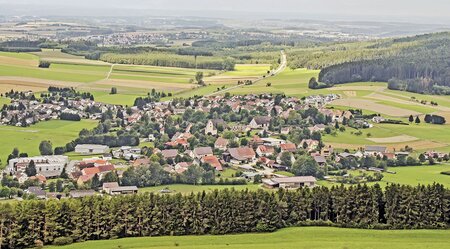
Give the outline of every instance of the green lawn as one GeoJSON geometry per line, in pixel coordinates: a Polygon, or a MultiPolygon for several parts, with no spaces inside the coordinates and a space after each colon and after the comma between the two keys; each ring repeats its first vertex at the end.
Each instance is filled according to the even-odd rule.
{"type": "MultiPolygon", "coordinates": [[[[386,138],[404,135],[415,137],[422,141],[427,141],[431,144],[441,147],[445,147],[450,145],[450,132],[448,132],[450,128],[448,125],[441,125],[427,124],[422,122],[421,124],[400,125],[394,124],[374,124],[374,128],[362,129],[363,134],[359,136],[350,133],[355,133],[357,130],[347,127],[345,132],[337,131],[337,136],[325,135],[323,138],[325,142],[351,144],[363,146],[365,145],[376,144],[375,142],[368,140],[367,133],[371,134],[370,138],[386,138]]],[[[414,148],[414,143],[412,143],[412,147],[414,148]]],[[[416,148],[420,150],[424,148],[416,148]]],[[[402,142],[403,145],[406,142],[402,142]]],[[[394,142],[390,144],[395,144],[394,142]]]]}
{"type": "Polygon", "coordinates": [[[267,75],[267,71],[271,70],[270,69],[270,65],[264,64],[236,64],[235,66],[235,70],[226,72],[221,75],[228,76],[257,76],[262,77],[263,75],[267,75]]]}
{"type": "Polygon", "coordinates": [[[209,70],[204,70],[188,69],[167,67],[143,66],[117,65],[115,65],[111,77],[113,79],[135,80],[144,81],[158,82],[165,83],[188,83],[195,78],[195,74],[199,71],[203,72],[205,77],[210,73],[214,73],[217,71],[209,70]]]}
{"type": "Polygon", "coordinates": [[[384,177],[381,182],[388,183],[396,183],[409,185],[426,184],[433,184],[434,182],[438,183],[443,184],[448,188],[450,188],[450,176],[441,174],[441,172],[446,171],[450,171],[450,165],[446,164],[441,165],[426,166],[404,167],[392,167],[388,169],[397,173],[393,174],[384,173],[384,177]]]}
{"type": "MultiPolygon", "coordinates": [[[[372,182],[367,185],[373,185],[376,183],[380,184],[380,186],[385,187],[389,184],[393,183],[398,184],[410,185],[414,186],[419,184],[426,185],[436,183],[443,184],[445,187],[450,188],[450,176],[441,174],[441,172],[446,171],[450,171],[450,164],[441,164],[443,165],[423,166],[395,167],[390,167],[389,171],[395,172],[397,174],[383,173],[384,177],[380,182],[372,182]]],[[[318,182],[318,185],[329,187],[336,185],[340,185],[340,183],[336,183],[328,181],[322,180],[318,182]]],[[[348,173],[354,176],[360,175],[362,173],[358,170],[349,170],[348,173]]],[[[368,174],[373,174],[373,172],[365,172],[368,174]]]]}
{"type": "Polygon", "coordinates": [[[133,93],[120,93],[120,88],[117,89],[119,89],[119,93],[115,94],[110,94],[109,92],[105,91],[104,92],[100,91],[90,91],[94,96],[95,101],[105,103],[119,105],[127,106],[131,106],[133,105],[136,98],[140,96],[144,96],[148,95],[144,92],[141,93],[143,94],[133,93]]]}
{"type": "Polygon", "coordinates": [[[208,192],[216,190],[230,189],[233,188],[237,190],[246,190],[244,189],[252,190],[256,190],[262,188],[257,184],[252,184],[250,183],[246,185],[232,185],[234,186],[228,185],[191,185],[183,184],[163,185],[154,187],[140,188],[139,191],[141,193],[150,192],[159,193],[159,191],[166,188],[172,191],[172,193],[177,193],[188,194],[194,192],[201,192],[203,191],[208,192]]]}
{"type": "Polygon", "coordinates": [[[262,93],[285,93],[291,96],[295,96],[300,97],[309,94],[316,94],[308,88],[308,83],[311,77],[317,77],[319,72],[318,70],[314,70],[300,69],[292,70],[288,68],[284,70],[284,71],[277,75],[269,78],[250,86],[246,86],[239,88],[231,90],[230,93],[235,94],[262,93]],[[266,83],[270,82],[271,86],[267,88],[266,83]]]}
{"type": "Polygon", "coordinates": [[[53,143],[53,147],[64,145],[77,137],[80,130],[84,128],[91,129],[97,125],[97,121],[87,120],[83,120],[79,122],[56,120],[50,120],[52,121],[41,122],[33,126],[24,128],[20,127],[0,126],[0,137],[2,142],[0,144],[0,159],[5,166],[7,157],[15,147],[19,148],[20,152],[27,152],[30,156],[39,154],[39,143],[44,140],[49,140],[53,143]]]}
{"type": "Polygon", "coordinates": [[[297,227],[283,229],[273,233],[249,234],[228,235],[220,236],[180,236],[129,238],[116,240],[98,241],[92,241],[60,247],[47,247],[52,248],[70,249],[81,248],[109,249],[113,248],[130,249],[150,249],[148,248],[161,249],[181,248],[190,249],[244,249],[288,249],[292,248],[307,249],[376,249],[380,248],[387,249],[420,249],[424,248],[435,249],[441,249],[450,248],[450,230],[373,230],[351,229],[324,227],[297,227]]]}
{"type": "Polygon", "coordinates": [[[0,52],[0,56],[9,57],[18,59],[33,60],[38,60],[39,58],[35,55],[29,53],[11,52],[0,52]]]}
{"type": "Polygon", "coordinates": [[[4,104],[8,104],[12,101],[9,99],[4,97],[0,97],[0,106],[3,106],[4,104]]]}
{"type": "Polygon", "coordinates": [[[10,76],[25,77],[41,79],[52,80],[56,80],[72,82],[91,82],[100,80],[105,78],[108,71],[108,66],[85,65],[65,64],[52,64],[50,68],[46,69],[35,67],[23,66],[0,64],[0,76],[10,76]]]}

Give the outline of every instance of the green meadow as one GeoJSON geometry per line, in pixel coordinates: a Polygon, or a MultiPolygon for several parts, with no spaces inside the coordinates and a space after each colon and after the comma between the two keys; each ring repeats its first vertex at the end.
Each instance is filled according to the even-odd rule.
{"type": "Polygon", "coordinates": [[[167,83],[191,83],[194,79],[196,73],[200,71],[203,72],[205,77],[212,73],[216,73],[216,71],[210,70],[198,70],[192,69],[174,68],[166,67],[144,66],[135,66],[115,65],[112,73],[110,78],[115,79],[134,80],[167,83]]]}
{"type": "Polygon", "coordinates": [[[365,145],[381,145],[392,146],[396,144],[408,145],[414,149],[421,150],[427,149],[427,145],[430,148],[437,148],[450,146],[450,138],[449,125],[441,125],[427,124],[423,122],[420,124],[413,123],[408,125],[388,124],[374,124],[373,128],[359,130],[363,133],[360,135],[356,135],[358,130],[352,128],[346,127],[345,132],[337,131],[336,137],[330,134],[324,135],[323,139],[325,143],[349,144],[361,147],[365,145]],[[417,139],[410,141],[394,141],[377,143],[369,139],[398,137],[399,136],[408,136],[417,139]]]}
{"type": "MultiPolygon", "coordinates": [[[[390,184],[401,184],[415,186],[419,184],[426,185],[436,183],[443,184],[446,188],[450,188],[450,176],[442,174],[440,173],[446,171],[450,171],[450,164],[440,164],[431,166],[428,165],[424,166],[393,167],[389,167],[388,170],[391,172],[395,172],[395,174],[389,173],[383,173],[383,179],[379,182],[372,182],[367,185],[373,185],[377,183],[383,188],[390,184]]],[[[324,180],[318,181],[318,185],[329,187],[334,186],[332,185],[339,186],[340,184],[324,180]]],[[[358,170],[349,170],[348,173],[354,176],[360,175],[362,172],[358,170]]],[[[363,171],[369,174],[374,174],[371,172],[363,171]]],[[[352,186],[349,184],[345,184],[345,186],[352,186]]]]}
{"type": "Polygon", "coordinates": [[[49,246],[48,248],[72,249],[78,248],[91,249],[89,248],[102,249],[120,248],[123,249],[172,249],[176,248],[193,249],[240,249],[244,248],[249,249],[286,249],[290,248],[309,249],[376,249],[380,248],[389,249],[420,249],[424,248],[433,249],[441,249],[450,248],[450,230],[372,230],[352,229],[325,227],[295,227],[280,230],[273,233],[245,234],[214,236],[210,235],[200,236],[179,236],[128,238],[115,240],[93,241],[86,242],[59,247],[55,247],[49,246]]]}
{"type": "Polygon", "coordinates": [[[56,120],[50,120],[52,121],[41,122],[33,126],[24,128],[20,127],[0,126],[0,136],[1,140],[0,147],[0,158],[3,165],[5,165],[8,156],[16,146],[21,152],[27,152],[30,156],[39,155],[39,143],[44,140],[48,140],[52,142],[54,148],[57,146],[63,146],[68,142],[78,137],[78,133],[84,128],[90,129],[95,127],[97,125],[97,121],[87,120],[83,120],[79,122],[56,120]]]}
{"type": "Polygon", "coordinates": [[[271,66],[266,64],[237,64],[236,66],[235,64],[235,69],[236,70],[223,73],[222,75],[227,76],[249,76],[262,77],[263,75],[267,75],[267,73],[270,69],[271,66]]]}
{"type": "Polygon", "coordinates": [[[308,83],[311,77],[317,77],[319,70],[296,69],[295,71],[288,68],[279,74],[249,86],[245,86],[231,90],[230,93],[233,94],[263,93],[286,93],[292,96],[296,96],[298,97],[303,96],[309,92],[308,83]],[[270,82],[272,86],[266,86],[270,82]]]}
{"type": "Polygon", "coordinates": [[[60,81],[77,82],[82,82],[84,83],[96,81],[105,78],[108,71],[108,66],[91,66],[85,65],[63,64],[53,64],[47,69],[43,68],[22,66],[0,64],[0,76],[11,76],[32,78],[50,80],[60,81]]]}
{"type": "Polygon", "coordinates": [[[148,95],[144,92],[146,91],[139,93],[132,93],[128,92],[120,93],[122,89],[119,88],[119,93],[115,94],[110,94],[107,90],[109,89],[105,89],[105,91],[90,91],[94,96],[95,101],[98,102],[111,104],[127,106],[131,106],[133,105],[136,98],[140,96],[144,96],[148,95]]]}

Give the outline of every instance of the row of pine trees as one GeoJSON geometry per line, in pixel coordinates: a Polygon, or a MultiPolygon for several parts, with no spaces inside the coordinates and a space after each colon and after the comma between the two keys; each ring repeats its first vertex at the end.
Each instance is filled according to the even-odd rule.
{"type": "Polygon", "coordinates": [[[364,228],[403,229],[429,228],[436,229],[450,227],[450,191],[439,184],[411,187],[413,186],[390,185],[383,191],[379,185],[372,186],[360,185],[348,187],[319,187],[311,189],[305,188],[289,191],[244,191],[226,190],[186,195],[177,194],[173,195],[143,194],[113,197],[107,196],[99,196],[76,199],[49,200],[45,201],[33,200],[0,204],[0,228],[1,248],[22,248],[33,247],[37,244],[52,244],[57,239],[66,238],[75,241],[97,240],[130,237],[176,235],[222,234],[256,232],[267,232],[291,226],[314,225],[323,225],[364,228]]]}

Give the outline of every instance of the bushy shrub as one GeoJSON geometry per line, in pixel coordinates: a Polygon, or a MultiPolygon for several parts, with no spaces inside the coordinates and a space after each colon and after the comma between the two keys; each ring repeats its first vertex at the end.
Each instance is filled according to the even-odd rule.
{"type": "Polygon", "coordinates": [[[60,237],[56,238],[53,242],[54,245],[59,245],[59,246],[72,244],[73,243],[73,239],[70,237],[60,237]]]}

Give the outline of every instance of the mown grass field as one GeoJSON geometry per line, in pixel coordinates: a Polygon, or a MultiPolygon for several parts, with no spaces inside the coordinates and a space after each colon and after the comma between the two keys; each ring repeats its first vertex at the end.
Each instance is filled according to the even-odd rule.
{"type": "Polygon", "coordinates": [[[88,91],[93,94],[96,102],[108,103],[111,104],[127,106],[131,106],[133,105],[136,98],[140,96],[145,96],[147,95],[145,91],[140,93],[134,92],[123,91],[123,89],[119,89],[119,93],[115,94],[111,94],[105,90],[106,91],[88,91]],[[120,93],[121,90],[124,93],[120,93]]]}
{"type": "MultiPolygon", "coordinates": [[[[415,186],[419,184],[426,185],[436,183],[443,184],[446,188],[450,188],[450,176],[442,174],[440,173],[446,171],[450,171],[450,164],[440,164],[442,165],[424,166],[394,167],[390,167],[388,170],[396,173],[397,174],[383,173],[383,178],[380,182],[376,182],[366,183],[369,185],[373,185],[377,183],[383,188],[392,183],[408,185],[415,186]]],[[[318,182],[319,185],[330,187],[334,185],[340,186],[340,183],[336,183],[324,180],[318,182]]],[[[356,170],[349,170],[348,173],[354,176],[360,175],[362,171],[356,170]]],[[[372,172],[363,171],[368,174],[374,174],[372,172]]],[[[350,186],[348,183],[346,186],[350,186]]]]}
{"type": "Polygon", "coordinates": [[[450,146],[450,138],[449,125],[438,125],[428,124],[421,122],[423,123],[417,124],[413,123],[409,125],[385,124],[374,124],[373,128],[360,130],[362,135],[356,135],[357,130],[347,127],[345,132],[337,131],[337,136],[329,135],[325,135],[323,138],[325,143],[340,148],[344,148],[348,147],[356,149],[365,145],[383,145],[389,147],[390,150],[402,148],[407,145],[412,148],[419,151],[430,149],[437,149],[450,146]],[[386,141],[390,138],[400,137],[402,136],[407,136],[412,138],[416,138],[416,140],[406,141],[397,141],[394,139],[388,143],[384,142],[378,143],[370,139],[387,138],[386,141]]]}
{"type": "Polygon", "coordinates": [[[238,94],[261,93],[287,93],[292,96],[300,97],[306,95],[309,91],[308,87],[308,83],[311,77],[317,77],[319,70],[314,70],[298,69],[296,70],[286,69],[282,73],[264,80],[255,84],[234,89],[229,92],[232,94],[238,94]],[[272,83],[270,87],[265,86],[268,82],[272,83]]]}
{"type": "Polygon", "coordinates": [[[197,249],[240,249],[244,248],[253,249],[288,249],[292,248],[313,249],[376,249],[380,248],[389,249],[441,249],[450,248],[450,230],[371,230],[351,229],[324,227],[297,227],[283,229],[273,233],[255,234],[247,234],[216,236],[183,236],[132,238],[102,241],[92,241],[60,247],[46,247],[50,248],[72,249],[78,248],[91,249],[89,248],[102,249],[120,248],[123,249],[170,249],[174,248],[197,249]]]}
{"type": "Polygon", "coordinates": [[[228,76],[255,76],[262,77],[263,75],[267,75],[267,72],[270,71],[270,65],[264,64],[237,64],[234,71],[225,72],[225,73],[221,75],[228,76]]]}
{"type": "Polygon", "coordinates": [[[168,83],[183,83],[188,84],[195,79],[195,74],[200,71],[203,72],[205,77],[210,74],[217,73],[217,71],[209,70],[197,70],[193,69],[173,68],[169,68],[149,66],[141,66],[119,65],[115,65],[111,74],[111,78],[116,79],[122,79],[135,80],[155,82],[168,83]]]}
{"type": "Polygon", "coordinates": [[[64,145],[68,142],[77,137],[79,132],[84,128],[90,129],[95,127],[97,125],[97,121],[87,120],[83,120],[79,122],[56,120],[51,120],[53,121],[41,122],[33,126],[24,128],[20,127],[0,126],[0,158],[3,166],[5,165],[8,156],[16,146],[21,152],[26,152],[31,156],[39,154],[39,143],[44,140],[49,140],[53,143],[53,148],[64,145]]]}

